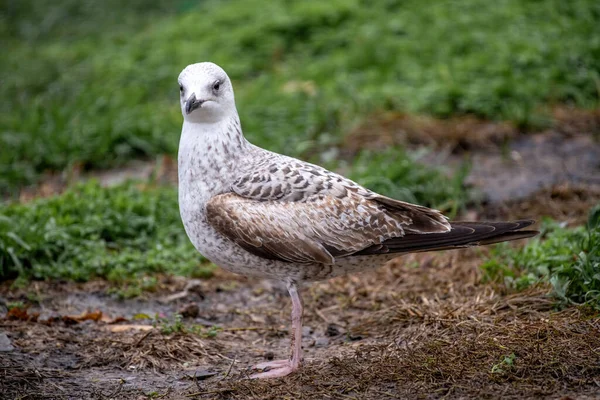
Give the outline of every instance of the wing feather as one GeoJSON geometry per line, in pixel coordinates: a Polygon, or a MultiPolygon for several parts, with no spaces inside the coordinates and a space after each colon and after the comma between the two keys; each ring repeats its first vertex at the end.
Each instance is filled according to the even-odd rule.
{"type": "Polygon", "coordinates": [[[263,257],[291,262],[334,264],[336,257],[346,256],[404,234],[401,222],[386,213],[384,207],[353,192],[348,192],[347,196],[341,198],[321,194],[310,196],[305,202],[275,201],[260,201],[246,198],[234,193],[221,194],[212,198],[207,205],[207,221],[218,231],[250,252],[263,257]]]}
{"type": "Polygon", "coordinates": [[[334,264],[337,258],[353,255],[367,255],[436,250],[487,244],[533,236],[536,231],[519,231],[533,222],[527,221],[488,223],[460,222],[451,224],[439,211],[389,198],[373,192],[342,176],[312,164],[256,148],[255,152],[242,166],[237,180],[231,184],[231,192],[214,196],[207,204],[207,220],[216,230],[251,253],[264,258],[300,263],[334,264]]]}

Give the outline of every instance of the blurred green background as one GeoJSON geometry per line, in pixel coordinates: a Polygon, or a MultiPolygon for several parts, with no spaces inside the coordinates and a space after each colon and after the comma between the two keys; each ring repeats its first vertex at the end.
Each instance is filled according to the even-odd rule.
{"type": "Polygon", "coordinates": [[[222,66],[233,80],[240,117],[247,137],[259,146],[337,168],[371,188],[397,198],[436,207],[453,215],[471,199],[463,184],[464,169],[448,179],[448,172],[416,162],[420,154],[396,147],[380,153],[331,151],[342,147],[352,131],[388,111],[439,118],[473,116],[486,120],[507,121],[525,131],[552,126],[552,107],[598,108],[600,93],[600,2],[596,0],[502,0],[438,1],[394,0],[266,1],[119,0],[0,0],[0,196],[0,277],[85,279],[103,277],[117,281],[143,279],[144,274],[159,272],[204,276],[211,271],[198,267],[200,259],[185,236],[178,216],[176,188],[129,184],[106,189],[93,182],[80,185],[55,198],[14,205],[21,188],[41,182],[45,173],[67,171],[77,165],[89,170],[118,167],[133,159],[154,159],[164,154],[176,156],[182,118],[179,111],[177,75],[187,64],[210,60],[222,66]]]}
{"type": "Polygon", "coordinates": [[[472,114],[489,119],[509,120],[527,128],[549,123],[549,106],[566,103],[582,107],[597,107],[600,89],[600,2],[593,0],[499,0],[443,1],[385,0],[372,2],[347,0],[293,2],[289,1],[95,0],[0,0],[0,38],[3,53],[0,68],[0,192],[5,193],[37,180],[43,170],[61,170],[77,162],[88,168],[114,167],[130,159],[176,153],[180,126],[176,78],[186,64],[210,60],[224,67],[234,82],[238,106],[246,135],[257,144],[295,156],[313,157],[339,143],[345,134],[371,114],[385,109],[442,116],[472,114]]]}

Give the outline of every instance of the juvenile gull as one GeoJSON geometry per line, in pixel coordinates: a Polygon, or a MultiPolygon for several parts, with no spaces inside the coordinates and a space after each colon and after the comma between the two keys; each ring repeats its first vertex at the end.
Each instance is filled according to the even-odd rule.
{"type": "Polygon", "coordinates": [[[495,243],[535,236],[536,230],[520,230],[532,224],[531,220],[508,222],[450,222],[439,211],[389,198],[371,191],[344,177],[315,165],[268,151],[253,145],[244,138],[235,104],[232,84],[224,70],[212,63],[206,62],[187,66],[179,75],[180,103],[184,119],[178,155],[179,195],[180,212],[186,232],[196,249],[215,264],[235,273],[277,279],[285,282],[292,300],[291,355],[289,359],[258,364],[253,368],[264,371],[251,376],[255,378],[280,377],[297,370],[301,363],[302,301],[297,289],[300,284],[378,267],[402,253],[449,249],[495,243]]]}

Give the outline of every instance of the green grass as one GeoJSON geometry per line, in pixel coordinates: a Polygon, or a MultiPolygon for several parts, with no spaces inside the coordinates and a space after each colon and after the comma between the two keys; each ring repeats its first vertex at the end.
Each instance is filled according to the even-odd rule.
{"type": "Polygon", "coordinates": [[[0,206],[0,280],[17,277],[22,280],[51,278],[84,281],[94,277],[101,277],[118,283],[133,282],[143,290],[153,282],[144,280],[144,274],[161,272],[180,275],[202,277],[210,276],[213,267],[205,262],[190,243],[183,229],[179,215],[176,190],[169,187],[139,187],[131,183],[110,189],[101,188],[95,181],[78,186],[57,197],[37,200],[31,203],[0,206]]]}
{"type": "Polygon", "coordinates": [[[541,282],[549,282],[552,287],[552,292],[562,304],[588,304],[595,308],[600,310],[600,204],[590,211],[589,220],[587,226],[570,229],[565,228],[556,222],[544,221],[541,237],[531,240],[523,249],[515,249],[507,245],[500,245],[495,248],[493,258],[482,266],[488,280],[504,281],[507,286],[519,290],[541,282]]]}
{"type": "Polygon", "coordinates": [[[597,107],[600,83],[600,3],[594,0],[498,1],[476,0],[467,2],[437,1],[425,6],[417,0],[371,2],[351,0],[289,2],[278,0],[267,3],[258,0],[230,1],[147,1],[0,0],[0,39],[3,49],[0,75],[0,193],[12,193],[18,186],[36,181],[44,170],[61,170],[79,162],[89,169],[119,165],[129,159],[176,152],[180,125],[176,76],[186,64],[210,59],[225,67],[234,81],[238,106],[247,136],[257,144],[295,156],[310,156],[318,162],[323,149],[338,145],[344,134],[371,113],[387,109],[444,116],[469,113],[492,119],[505,119],[532,126],[544,120],[546,104],[567,103],[582,107],[597,107]]]}
{"type": "Polygon", "coordinates": [[[516,356],[514,353],[509,354],[511,355],[504,356],[500,362],[496,364],[493,365],[490,371],[493,374],[504,374],[504,373],[509,371],[514,368],[514,367],[516,356]]]}
{"type": "Polygon", "coordinates": [[[183,318],[180,314],[176,314],[171,319],[156,315],[153,320],[153,325],[160,328],[161,333],[165,335],[170,335],[174,333],[187,334],[193,334],[205,338],[213,338],[217,336],[221,328],[217,326],[205,327],[198,324],[184,324],[183,318]]]}

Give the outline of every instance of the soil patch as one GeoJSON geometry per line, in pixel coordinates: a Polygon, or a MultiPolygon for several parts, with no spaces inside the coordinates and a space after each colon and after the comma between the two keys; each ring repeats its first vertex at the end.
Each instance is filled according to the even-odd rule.
{"type": "Polygon", "coordinates": [[[509,200],[505,202],[485,205],[480,209],[475,218],[492,220],[513,219],[523,218],[527,216],[535,216],[539,219],[542,215],[565,223],[569,226],[575,226],[584,225],[587,221],[588,213],[591,208],[600,203],[600,185],[590,184],[578,184],[564,183],[538,190],[525,199],[515,200],[509,200]]]}
{"type": "Polygon", "coordinates": [[[596,314],[574,307],[558,313],[543,286],[524,293],[506,293],[502,287],[482,284],[478,266],[488,249],[413,255],[397,259],[379,270],[318,283],[302,289],[306,309],[304,339],[306,367],[299,374],[277,380],[247,381],[248,366],[264,360],[287,357],[290,302],[284,286],[264,280],[246,279],[221,271],[192,291],[185,280],[163,277],[158,291],[138,299],[119,300],[105,292],[106,283],[37,283],[37,288],[11,289],[6,283],[0,287],[4,303],[23,301],[30,304],[29,313],[41,312],[36,322],[9,318],[0,322],[0,330],[6,333],[15,349],[0,353],[0,373],[4,374],[0,388],[6,398],[37,398],[84,399],[217,398],[261,399],[298,398],[459,398],[463,397],[496,398],[557,398],[568,395],[579,397],[597,393],[600,370],[600,328],[596,314]],[[48,321],[43,315],[86,311],[103,310],[108,318],[75,322],[63,319],[48,321]],[[198,305],[198,316],[181,321],[184,331],[173,332],[174,314],[191,302],[198,305]],[[136,319],[136,315],[155,312],[166,319],[158,323],[145,319],[136,319]],[[212,324],[221,327],[214,338],[206,334],[212,324]]]}
{"type": "Polygon", "coordinates": [[[467,182],[485,194],[485,198],[490,202],[495,203],[524,199],[541,190],[564,184],[585,185],[600,185],[600,142],[587,135],[566,136],[555,133],[523,135],[510,143],[507,147],[473,153],[470,158],[472,167],[467,182]]]}
{"type": "Polygon", "coordinates": [[[454,117],[446,119],[438,119],[428,116],[397,113],[390,112],[373,116],[365,123],[359,126],[346,137],[343,145],[346,155],[353,155],[365,149],[380,150],[391,146],[400,145],[424,146],[436,148],[437,151],[456,153],[473,149],[480,149],[488,147],[494,147],[519,135],[519,130],[512,124],[508,122],[496,122],[480,119],[473,116],[454,117]]]}
{"type": "MultiPolygon", "coordinates": [[[[345,139],[343,147],[346,154],[353,155],[364,149],[380,150],[390,146],[399,145],[424,146],[435,148],[439,152],[460,153],[466,151],[474,151],[498,147],[521,135],[524,131],[512,123],[508,122],[484,120],[471,115],[451,117],[446,119],[439,119],[423,115],[417,115],[394,112],[387,112],[374,115],[348,135],[345,139]]],[[[558,133],[565,136],[580,135],[592,136],[597,139],[600,137],[600,109],[585,110],[562,106],[556,106],[550,111],[548,119],[549,128],[540,130],[536,133],[558,133]]]]}

